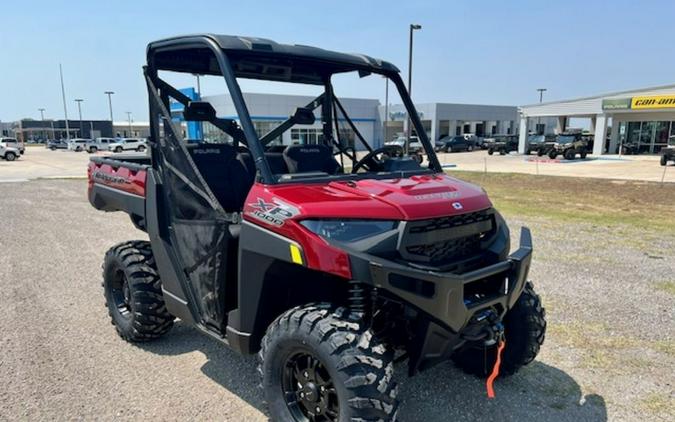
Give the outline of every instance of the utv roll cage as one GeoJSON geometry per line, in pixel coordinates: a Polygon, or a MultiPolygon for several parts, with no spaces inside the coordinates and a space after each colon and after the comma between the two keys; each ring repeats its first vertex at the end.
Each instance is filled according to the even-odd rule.
{"type": "MultiPolygon", "coordinates": [[[[392,64],[363,55],[338,53],[310,46],[279,44],[266,39],[207,34],[198,34],[168,38],[149,44],[147,50],[147,65],[144,69],[150,100],[150,137],[151,157],[155,157],[161,145],[160,138],[159,118],[163,120],[164,131],[171,130],[176,138],[180,138],[180,131],[172,127],[169,98],[184,105],[184,120],[207,121],[233,138],[234,147],[244,144],[253,157],[258,180],[266,185],[292,181],[292,177],[281,180],[273,172],[265,157],[264,146],[295,124],[314,124],[314,110],[321,106],[322,139],[337,149],[341,159],[346,156],[356,163],[355,149],[343,145],[337,125],[339,110],[358,140],[370,154],[374,151],[358,130],[333,92],[331,78],[334,74],[356,71],[362,77],[375,73],[390,79],[397,88],[422,144],[426,150],[429,162],[428,169],[400,170],[398,177],[424,173],[442,172],[441,166],[396,67],[392,64]],[[240,78],[319,85],[324,87],[324,92],[304,107],[298,109],[290,118],[261,138],[257,134],[236,78],[240,78]],[[223,76],[239,120],[219,118],[210,103],[192,100],[159,77],[157,71],[164,71],[223,76]]],[[[392,177],[391,172],[387,174],[369,174],[370,178],[392,177]]],[[[309,174],[299,177],[304,182],[310,181],[317,174],[309,174]]],[[[156,160],[152,159],[153,168],[157,169],[156,160]]],[[[354,174],[340,177],[360,177],[354,174]]]]}

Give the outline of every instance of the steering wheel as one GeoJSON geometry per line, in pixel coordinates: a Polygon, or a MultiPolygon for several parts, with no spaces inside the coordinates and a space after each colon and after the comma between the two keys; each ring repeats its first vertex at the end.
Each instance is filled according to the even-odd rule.
{"type": "Polygon", "coordinates": [[[404,155],[404,151],[402,147],[397,145],[386,145],[370,152],[356,163],[353,167],[351,173],[357,173],[362,167],[366,167],[370,171],[381,171],[383,168],[385,158],[396,157],[401,157],[404,155]],[[377,157],[381,155],[380,159],[377,157]]]}

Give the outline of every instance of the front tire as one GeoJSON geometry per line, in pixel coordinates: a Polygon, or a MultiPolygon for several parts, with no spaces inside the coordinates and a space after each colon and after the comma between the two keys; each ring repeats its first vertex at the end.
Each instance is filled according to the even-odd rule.
{"type": "Polygon", "coordinates": [[[557,152],[554,150],[553,150],[548,153],[549,158],[553,160],[554,158],[555,160],[557,156],[557,152]]]}
{"type": "Polygon", "coordinates": [[[667,157],[666,155],[662,155],[660,159],[660,165],[662,166],[666,166],[667,164],[667,157]]]}
{"type": "MultiPolygon", "coordinates": [[[[533,361],[537,355],[544,341],[546,328],[545,310],[542,306],[540,297],[535,293],[532,283],[528,281],[522,293],[514,306],[503,318],[505,341],[505,347],[503,352],[500,370],[500,374],[508,376],[515,373],[523,366],[533,361]]],[[[467,373],[482,377],[486,377],[491,372],[495,362],[497,346],[495,345],[489,347],[472,345],[467,345],[454,354],[453,359],[456,365],[467,373]]]]}
{"type": "Polygon", "coordinates": [[[493,155],[494,153],[494,149],[490,148],[488,148],[488,152],[487,150],[488,155],[493,155]]]}
{"type": "Polygon", "coordinates": [[[395,420],[398,403],[396,399],[397,390],[393,379],[393,352],[377,341],[367,327],[349,318],[348,312],[342,308],[334,311],[326,303],[293,308],[280,316],[271,324],[261,343],[258,371],[262,378],[261,387],[268,406],[271,419],[277,421],[298,421],[333,420],[338,421],[375,420],[390,421],[395,420]]]}
{"type": "Polygon", "coordinates": [[[169,331],[173,324],[174,317],[168,313],[162,295],[161,284],[150,245],[148,241],[132,241],[119,244],[109,249],[105,256],[103,267],[103,284],[105,300],[112,323],[121,337],[125,340],[131,342],[142,342],[156,339],[169,331]]]}
{"type": "Polygon", "coordinates": [[[116,147],[114,151],[115,153],[119,153],[122,152],[123,148],[122,150],[122,147],[116,147]]]}
{"type": "Polygon", "coordinates": [[[16,159],[16,155],[12,152],[7,152],[5,155],[5,160],[10,161],[14,161],[16,159]]]}
{"type": "Polygon", "coordinates": [[[146,149],[146,147],[144,146],[140,146],[137,148],[137,152],[144,152],[146,149]]]}

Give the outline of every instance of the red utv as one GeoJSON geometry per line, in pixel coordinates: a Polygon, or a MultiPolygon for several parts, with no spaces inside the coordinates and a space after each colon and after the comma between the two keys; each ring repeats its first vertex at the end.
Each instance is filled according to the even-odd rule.
{"type": "Polygon", "coordinates": [[[481,188],[448,176],[443,171],[395,66],[363,55],[344,54],[306,46],[278,44],[264,39],[214,35],[192,35],[151,42],[144,71],[149,94],[151,131],[149,156],[92,157],[89,167],[89,201],[99,210],[128,212],[134,225],[148,234],[150,241],[130,241],[112,247],[105,256],[102,281],[110,316],[121,338],[133,342],[153,340],[168,332],[177,317],[242,354],[258,353],[262,388],[272,419],[286,421],[395,420],[397,403],[393,374],[394,359],[407,360],[410,375],[450,359],[465,370],[483,377],[494,369],[498,344],[505,344],[500,372],[510,375],[535,358],[543,341],[546,325],[540,300],[527,280],[532,251],[530,231],[522,228],[519,249],[511,253],[508,227],[481,188]],[[396,146],[374,147],[346,112],[333,84],[335,76],[357,73],[360,78],[387,78],[396,86],[429,159],[425,167],[396,146]],[[322,93],[263,136],[257,132],[238,83],[245,78],[317,86],[322,93]],[[161,77],[164,72],[222,76],[237,112],[235,117],[220,117],[210,102],[190,100],[161,77]],[[182,119],[200,123],[218,136],[187,143],[171,112],[173,102],[182,104],[182,119]],[[293,127],[319,124],[321,134],[314,143],[269,146],[293,127]],[[344,138],[348,132],[356,138],[356,147],[344,138]]]}

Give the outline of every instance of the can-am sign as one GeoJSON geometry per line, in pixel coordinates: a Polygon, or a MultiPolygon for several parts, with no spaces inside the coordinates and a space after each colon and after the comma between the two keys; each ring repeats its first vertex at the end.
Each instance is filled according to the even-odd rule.
{"type": "Polygon", "coordinates": [[[634,97],[632,98],[631,107],[633,109],[644,109],[667,108],[675,108],[675,95],[667,95],[668,96],[634,97]]]}
{"type": "Polygon", "coordinates": [[[652,109],[675,108],[675,95],[664,95],[662,96],[641,96],[628,98],[608,99],[604,99],[602,102],[602,110],[626,110],[630,109],[634,110],[647,109],[652,109]]]}

